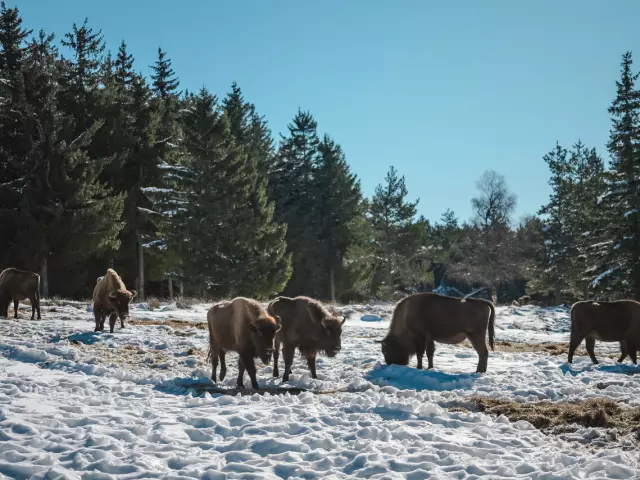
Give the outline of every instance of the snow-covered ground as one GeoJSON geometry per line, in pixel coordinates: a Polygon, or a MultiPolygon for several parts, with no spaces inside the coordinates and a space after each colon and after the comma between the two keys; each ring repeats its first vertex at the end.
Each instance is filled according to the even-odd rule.
{"type": "MultiPolygon", "coordinates": [[[[565,357],[536,353],[491,352],[487,374],[474,374],[478,356],[469,348],[436,344],[435,370],[417,371],[414,358],[408,367],[384,365],[379,345],[373,341],[385,335],[394,305],[350,306],[339,307],[349,317],[343,332],[343,349],[335,359],[318,359],[318,380],[311,380],[304,361],[296,357],[289,386],[307,389],[304,393],[229,395],[211,393],[210,366],[204,363],[207,351],[206,304],[184,310],[168,304],[152,311],[145,305],[132,306],[132,318],[154,324],[117,326],[114,334],[93,332],[93,316],[86,302],[66,302],[42,305],[43,321],[29,321],[30,311],[24,310],[19,320],[0,320],[0,478],[66,479],[155,478],[177,479],[286,478],[296,479],[383,478],[437,479],[512,478],[560,479],[569,478],[639,478],[640,460],[633,439],[621,439],[596,446],[588,440],[604,437],[605,431],[582,427],[563,437],[544,434],[527,422],[476,413],[454,412],[447,407],[465,405],[473,394],[525,402],[548,400],[568,402],[598,397],[610,398],[624,406],[640,406],[640,368],[617,364],[603,353],[618,351],[618,344],[595,344],[601,365],[592,365],[588,357],[578,356],[570,368],[565,357]],[[193,322],[193,326],[175,323],[170,320],[193,322]]],[[[565,308],[501,307],[497,311],[496,340],[536,343],[568,341],[569,317],[565,308]]],[[[271,367],[258,364],[259,386],[277,388],[282,382],[271,377],[271,367]]],[[[228,356],[229,371],[222,388],[234,389],[236,371],[235,355],[228,356]]]]}

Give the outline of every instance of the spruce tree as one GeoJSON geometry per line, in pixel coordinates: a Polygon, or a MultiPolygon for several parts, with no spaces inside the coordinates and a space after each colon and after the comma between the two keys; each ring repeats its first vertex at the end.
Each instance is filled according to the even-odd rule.
{"type": "Polygon", "coordinates": [[[27,30],[22,27],[22,19],[17,8],[7,8],[3,0],[0,4],[0,69],[5,76],[8,73],[20,70],[26,51],[25,43],[32,30],[27,30]]]}

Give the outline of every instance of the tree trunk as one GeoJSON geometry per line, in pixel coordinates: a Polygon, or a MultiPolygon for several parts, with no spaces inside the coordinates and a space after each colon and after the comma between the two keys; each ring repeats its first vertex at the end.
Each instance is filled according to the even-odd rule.
{"type": "Polygon", "coordinates": [[[144,250],[142,245],[142,241],[139,234],[137,235],[138,251],[138,282],[139,280],[137,296],[140,301],[144,301],[145,296],[144,287],[145,283],[144,278],[144,250]]]}
{"type": "Polygon", "coordinates": [[[583,300],[588,300],[589,298],[589,283],[585,284],[583,291],[583,300]]]}
{"type": "Polygon", "coordinates": [[[555,286],[555,293],[554,291],[555,299],[555,305],[560,305],[561,303],[561,287],[559,282],[557,282],[555,286]]]}
{"type": "Polygon", "coordinates": [[[332,305],[336,303],[335,290],[334,272],[333,268],[331,268],[330,273],[330,291],[332,305]]]}
{"type": "Polygon", "coordinates": [[[172,278],[168,278],[168,284],[169,296],[169,300],[172,301],[173,299],[173,283],[172,278]]]}
{"type": "Polygon", "coordinates": [[[181,297],[184,296],[184,283],[182,282],[180,282],[179,287],[179,293],[181,297]]]}
{"type": "Polygon", "coordinates": [[[49,294],[48,273],[48,255],[44,255],[41,261],[40,274],[40,294],[41,298],[48,298],[49,294]]]}

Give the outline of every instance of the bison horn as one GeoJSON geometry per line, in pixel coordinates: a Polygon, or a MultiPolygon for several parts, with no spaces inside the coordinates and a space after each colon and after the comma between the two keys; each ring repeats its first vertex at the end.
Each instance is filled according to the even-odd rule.
{"type": "Polygon", "coordinates": [[[129,291],[131,292],[131,299],[135,298],[137,294],[137,291],[133,290],[129,291]]]}
{"type": "Polygon", "coordinates": [[[282,325],[280,324],[279,323],[275,331],[276,333],[280,331],[282,329],[282,325]]]}
{"type": "Polygon", "coordinates": [[[342,317],[343,317],[342,324],[342,325],[346,322],[347,318],[347,315],[343,314],[342,317]]]}
{"type": "Polygon", "coordinates": [[[114,299],[116,299],[116,292],[115,290],[109,293],[109,298],[114,299]]]}

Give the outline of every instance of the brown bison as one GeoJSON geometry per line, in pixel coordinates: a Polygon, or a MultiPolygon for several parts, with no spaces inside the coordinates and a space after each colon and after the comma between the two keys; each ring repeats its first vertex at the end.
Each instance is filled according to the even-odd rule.
{"type": "Polygon", "coordinates": [[[255,300],[239,297],[227,302],[223,302],[212,306],[207,315],[210,344],[209,353],[207,359],[211,358],[212,372],[212,380],[216,383],[216,373],[219,360],[221,365],[220,380],[224,380],[226,373],[225,355],[227,351],[235,351],[239,354],[237,386],[243,388],[243,377],[246,369],[254,389],[259,389],[256,377],[256,370],[254,358],[259,358],[267,365],[273,353],[274,336],[280,330],[279,319],[273,317],[255,300]]]}
{"type": "Polygon", "coordinates": [[[104,276],[98,278],[93,293],[93,305],[95,321],[95,331],[103,331],[106,317],[109,316],[110,333],[113,333],[116,321],[120,317],[121,324],[121,328],[124,328],[124,320],[129,317],[129,304],[136,295],[136,292],[127,290],[122,280],[119,276],[113,269],[109,268],[104,276]]]}
{"type": "Polygon", "coordinates": [[[622,362],[629,355],[633,363],[637,364],[637,351],[640,347],[640,303],[632,300],[621,300],[612,302],[578,301],[571,307],[571,324],[570,343],[568,357],[568,362],[572,363],[575,350],[585,338],[586,349],[593,363],[598,363],[594,350],[596,339],[607,342],[620,342],[621,355],[617,362],[622,362]]]}
{"type": "Polygon", "coordinates": [[[387,336],[380,341],[386,364],[407,365],[411,356],[417,355],[417,368],[422,369],[422,357],[426,349],[429,369],[433,368],[433,358],[435,350],[435,342],[450,344],[457,344],[468,338],[479,356],[477,372],[486,372],[488,356],[486,341],[487,329],[490,348],[494,349],[494,331],[495,309],[493,303],[487,300],[470,298],[462,299],[430,293],[419,293],[410,296],[400,302],[396,306],[387,336]]]}
{"type": "Polygon", "coordinates": [[[40,303],[40,276],[35,273],[20,270],[13,268],[7,268],[0,273],[0,316],[7,318],[9,304],[13,299],[14,307],[14,318],[18,319],[18,309],[20,300],[29,299],[32,307],[32,319],[33,321],[37,310],[37,318],[41,320],[40,303]]]}
{"type": "Polygon", "coordinates": [[[520,306],[524,306],[528,305],[531,301],[531,297],[528,295],[524,295],[520,297],[519,297],[517,301],[517,302],[520,306]]]}
{"type": "Polygon", "coordinates": [[[269,315],[280,318],[282,327],[275,337],[273,357],[274,361],[273,377],[279,377],[278,364],[279,351],[282,344],[285,366],[283,381],[288,382],[291,370],[296,347],[306,359],[312,378],[317,380],[316,369],[316,355],[320,350],[330,357],[334,357],[341,349],[341,339],[342,327],[347,318],[332,315],[321,303],[307,297],[300,296],[295,298],[281,297],[275,299],[268,306],[269,315]]]}

